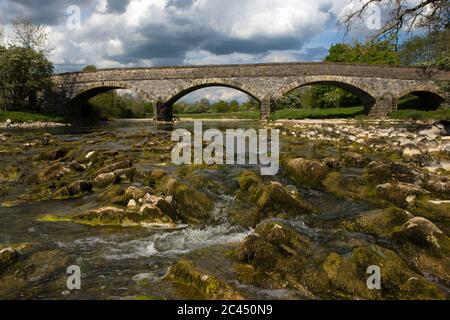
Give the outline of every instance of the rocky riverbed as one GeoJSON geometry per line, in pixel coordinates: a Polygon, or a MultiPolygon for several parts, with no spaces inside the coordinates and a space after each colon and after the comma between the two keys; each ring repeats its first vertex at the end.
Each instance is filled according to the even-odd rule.
{"type": "MultiPolygon", "coordinates": [[[[288,121],[269,124],[281,132],[281,170],[276,177],[261,177],[258,168],[250,166],[173,166],[170,157],[174,143],[170,141],[171,130],[178,128],[193,128],[189,122],[164,126],[138,122],[81,128],[52,128],[36,130],[0,130],[0,298],[33,299],[375,299],[448,299],[450,295],[450,133],[448,123],[377,121],[288,121]],[[73,264],[82,270],[82,289],[70,291],[66,288],[67,268],[73,264]],[[381,267],[381,290],[370,290],[367,286],[369,266],[381,267]]],[[[260,122],[206,122],[204,126],[224,130],[230,128],[260,128],[260,122]]]]}

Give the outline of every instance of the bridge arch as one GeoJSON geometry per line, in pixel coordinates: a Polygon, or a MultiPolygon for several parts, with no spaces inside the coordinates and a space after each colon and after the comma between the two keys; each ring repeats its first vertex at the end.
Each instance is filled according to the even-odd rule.
{"type": "Polygon", "coordinates": [[[107,92],[113,90],[121,89],[130,90],[134,91],[143,101],[151,101],[152,99],[150,95],[143,91],[125,82],[115,81],[104,81],[100,82],[95,82],[75,88],[68,95],[68,105],[78,105],[89,100],[99,94],[107,92]]]}
{"type": "Polygon", "coordinates": [[[435,109],[439,108],[441,104],[445,103],[446,99],[436,88],[428,86],[416,86],[418,87],[409,88],[399,93],[396,97],[398,102],[402,98],[408,95],[412,95],[418,97],[424,104],[425,102],[430,109],[435,109]]]}
{"type": "Polygon", "coordinates": [[[255,89],[236,81],[225,79],[203,79],[199,80],[196,80],[189,83],[184,86],[176,88],[170,92],[166,104],[171,106],[177,101],[183,97],[191,93],[200,89],[211,87],[223,87],[235,89],[244,93],[252,97],[261,102],[262,96],[255,89]]]}
{"type": "Polygon", "coordinates": [[[376,92],[362,82],[353,79],[348,77],[334,76],[324,75],[326,76],[315,76],[303,77],[299,80],[290,83],[279,90],[274,98],[278,99],[292,91],[298,88],[305,87],[305,86],[321,84],[322,85],[331,85],[345,90],[357,96],[361,100],[364,105],[365,111],[368,115],[376,102],[376,92]]]}

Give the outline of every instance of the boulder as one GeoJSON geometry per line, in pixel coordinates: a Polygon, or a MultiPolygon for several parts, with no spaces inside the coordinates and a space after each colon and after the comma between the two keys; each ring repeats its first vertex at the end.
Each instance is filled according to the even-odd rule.
{"type": "Polygon", "coordinates": [[[141,208],[139,212],[126,210],[116,207],[110,206],[101,208],[84,213],[75,215],[70,219],[74,222],[91,225],[110,226],[134,226],[157,227],[174,227],[175,225],[171,218],[165,215],[155,206],[145,206],[141,208]]]}
{"type": "Polygon", "coordinates": [[[402,209],[396,208],[390,208],[386,209],[381,209],[365,212],[363,213],[353,221],[346,221],[341,224],[347,230],[353,232],[358,232],[371,234],[379,236],[389,237],[392,233],[395,227],[399,226],[405,223],[413,217],[410,213],[402,209]]]}
{"type": "Polygon", "coordinates": [[[445,294],[438,286],[411,270],[403,260],[393,251],[374,245],[371,246],[361,247],[354,249],[350,256],[342,256],[332,252],[325,260],[322,265],[325,276],[328,280],[331,287],[329,290],[338,296],[354,299],[434,299],[445,299],[445,294]],[[367,271],[370,266],[378,266],[381,270],[381,290],[370,290],[366,284],[369,275],[367,271]]]}
{"type": "Polygon", "coordinates": [[[341,157],[341,161],[344,166],[358,168],[363,168],[367,166],[371,161],[371,160],[368,156],[353,152],[347,152],[341,157]]]}
{"type": "Polygon", "coordinates": [[[295,196],[290,193],[278,182],[270,182],[266,184],[262,181],[260,177],[254,173],[249,171],[245,171],[239,176],[238,180],[240,187],[240,191],[238,196],[242,203],[249,203],[255,207],[249,210],[248,208],[244,210],[234,212],[232,215],[233,220],[245,227],[253,227],[266,218],[281,217],[281,218],[296,215],[310,213],[314,212],[313,207],[298,196],[295,196]]]}
{"type": "Polygon", "coordinates": [[[81,181],[76,181],[67,186],[62,188],[57,191],[55,196],[58,198],[59,197],[79,197],[84,195],[92,191],[92,187],[93,187],[92,183],[88,181],[80,180],[81,181]]]}
{"type": "Polygon", "coordinates": [[[118,170],[125,169],[132,167],[132,162],[129,160],[124,160],[104,167],[97,171],[94,175],[96,176],[107,173],[110,173],[118,170]]]}
{"type": "Polygon", "coordinates": [[[170,267],[167,273],[164,277],[165,280],[176,282],[196,290],[206,299],[211,300],[242,300],[243,298],[239,293],[224,281],[211,274],[204,271],[193,263],[192,261],[186,260],[181,260],[170,267]]]}
{"type": "Polygon", "coordinates": [[[285,169],[287,176],[295,182],[298,187],[307,187],[323,189],[322,181],[324,180],[328,173],[333,170],[326,164],[319,160],[311,160],[300,158],[296,159],[288,160],[285,164],[285,169]]]}
{"type": "Polygon", "coordinates": [[[114,172],[110,172],[108,173],[102,173],[96,176],[96,177],[94,180],[94,182],[95,186],[100,187],[105,187],[117,181],[117,177],[115,173],[114,172]]]}
{"type": "Polygon", "coordinates": [[[203,222],[210,218],[210,214],[213,208],[213,202],[205,193],[198,191],[194,188],[170,176],[164,176],[158,183],[156,189],[164,195],[173,197],[173,206],[177,211],[179,216],[183,222],[197,224],[203,222]]]}
{"type": "Polygon", "coordinates": [[[312,242],[310,238],[297,232],[296,230],[284,223],[276,221],[265,221],[258,225],[254,234],[248,236],[240,245],[235,252],[236,257],[239,262],[249,264],[266,271],[270,271],[278,267],[285,262],[284,259],[297,256],[302,258],[311,254],[312,242]]]}
{"type": "Polygon", "coordinates": [[[413,183],[419,179],[417,173],[406,165],[404,164],[382,159],[384,160],[377,160],[372,162],[367,166],[365,170],[366,176],[371,181],[376,183],[380,183],[387,182],[391,180],[401,181],[399,182],[413,183]]]}
{"type": "Polygon", "coordinates": [[[450,253],[450,240],[437,226],[427,219],[420,217],[416,217],[411,219],[401,226],[396,229],[393,234],[393,238],[402,243],[410,243],[423,248],[430,249],[436,252],[450,253]]]}
{"type": "Polygon", "coordinates": [[[429,194],[429,192],[413,184],[398,182],[393,182],[379,185],[376,187],[377,193],[381,198],[386,200],[402,208],[407,208],[415,203],[417,197],[422,195],[429,194]]]}

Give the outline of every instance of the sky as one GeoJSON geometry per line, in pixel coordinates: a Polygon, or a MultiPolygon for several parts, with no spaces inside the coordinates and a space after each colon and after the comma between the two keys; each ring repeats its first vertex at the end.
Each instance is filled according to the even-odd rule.
{"type": "MultiPolygon", "coordinates": [[[[8,32],[10,22],[20,15],[45,26],[50,35],[51,49],[51,60],[55,65],[55,72],[76,71],[91,63],[99,68],[134,67],[145,67],[167,65],[189,65],[274,62],[319,61],[325,57],[331,44],[343,41],[344,35],[337,23],[340,16],[359,0],[134,0],[0,0],[0,22],[8,32]]],[[[191,100],[206,95],[212,100],[235,98],[242,101],[245,97],[233,90],[210,88],[190,94],[191,100]]],[[[364,23],[354,31],[360,35],[370,32],[364,23]]]]}

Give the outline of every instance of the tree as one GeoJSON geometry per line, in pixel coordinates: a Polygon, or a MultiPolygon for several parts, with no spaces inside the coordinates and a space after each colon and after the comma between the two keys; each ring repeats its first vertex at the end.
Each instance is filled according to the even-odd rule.
{"type": "Polygon", "coordinates": [[[97,70],[96,66],[92,65],[88,65],[84,67],[82,71],[83,72],[93,72],[97,71],[97,70]]]}
{"type": "Polygon", "coordinates": [[[15,38],[15,45],[21,47],[34,50],[38,52],[43,52],[46,56],[52,51],[49,46],[49,36],[44,26],[38,24],[34,24],[29,20],[23,17],[18,17],[12,22],[12,27],[15,38]]]}
{"type": "Polygon", "coordinates": [[[431,63],[450,57],[450,29],[446,29],[442,31],[435,31],[428,34],[414,37],[403,43],[399,52],[399,58],[401,63],[407,65],[414,65],[431,63]]]}
{"type": "Polygon", "coordinates": [[[10,92],[12,100],[14,106],[19,109],[24,107],[27,99],[29,106],[34,107],[35,103],[34,99],[36,92],[45,90],[51,86],[52,82],[51,77],[53,73],[53,65],[45,56],[43,52],[37,52],[30,48],[14,47],[10,47],[0,55],[0,82],[5,90],[10,92]]]}
{"type": "Polygon", "coordinates": [[[335,44],[330,47],[329,52],[325,60],[327,62],[362,63],[367,64],[383,64],[394,65],[399,63],[398,55],[395,50],[395,46],[392,42],[386,41],[379,42],[369,42],[364,44],[357,42],[350,44],[335,44]]]}
{"type": "Polygon", "coordinates": [[[441,30],[445,28],[449,25],[450,17],[450,2],[447,0],[419,0],[415,1],[405,0],[359,0],[360,6],[347,14],[341,19],[341,23],[345,28],[347,33],[355,26],[364,21],[374,6],[381,6],[387,8],[389,12],[387,19],[382,27],[372,37],[372,39],[394,39],[398,38],[400,32],[405,31],[411,34],[415,29],[425,27],[429,30],[441,30]]]}

